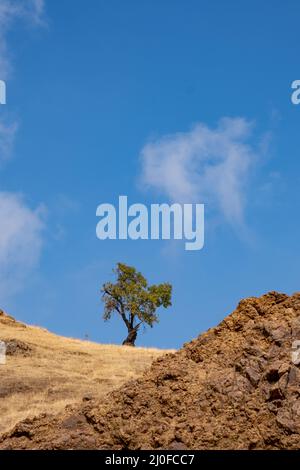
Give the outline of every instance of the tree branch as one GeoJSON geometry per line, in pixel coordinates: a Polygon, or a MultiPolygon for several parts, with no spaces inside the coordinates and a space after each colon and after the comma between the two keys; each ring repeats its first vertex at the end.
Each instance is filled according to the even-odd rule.
{"type": "Polygon", "coordinates": [[[137,331],[142,323],[144,323],[144,321],[140,321],[137,325],[135,325],[134,329],[137,331]]]}
{"type": "Polygon", "coordinates": [[[118,305],[115,305],[115,309],[121,317],[123,320],[128,330],[131,329],[131,325],[126,316],[124,311],[124,307],[122,301],[114,296],[114,295],[106,288],[103,289],[105,295],[106,294],[112,298],[117,302],[119,303],[119,307],[118,305]]]}

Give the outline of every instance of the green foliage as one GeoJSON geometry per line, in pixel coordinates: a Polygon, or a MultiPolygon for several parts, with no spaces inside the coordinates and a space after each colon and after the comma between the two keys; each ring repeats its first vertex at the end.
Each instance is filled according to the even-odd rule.
{"type": "Polygon", "coordinates": [[[134,268],[118,262],[116,270],[114,269],[117,279],[115,283],[109,282],[105,283],[100,291],[103,293],[102,299],[104,302],[104,320],[109,320],[114,312],[118,313],[121,316],[129,331],[135,327],[136,331],[141,324],[146,324],[152,327],[154,323],[159,321],[156,311],[161,305],[165,308],[171,306],[171,300],[172,286],[167,283],[149,286],[144,276],[134,268]]]}

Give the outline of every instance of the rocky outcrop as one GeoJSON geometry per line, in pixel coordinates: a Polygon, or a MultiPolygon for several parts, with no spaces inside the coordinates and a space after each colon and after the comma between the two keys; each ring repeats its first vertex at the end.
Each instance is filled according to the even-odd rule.
{"type": "Polygon", "coordinates": [[[118,390],[109,394],[104,402],[86,399],[78,406],[66,409],[61,415],[54,417],[45,415],[19,423],[15,428],[0,439],[0,449],[232,449],[298,449],[300,445],[300,370],[297,352],[300,338],[300,294],[288,295],[271,292],[259,298],[249,298],[241,301],[236,310],[216,327],[207,331],[175,353],[159,358],[141,378],[128,383],[118,390]]]}

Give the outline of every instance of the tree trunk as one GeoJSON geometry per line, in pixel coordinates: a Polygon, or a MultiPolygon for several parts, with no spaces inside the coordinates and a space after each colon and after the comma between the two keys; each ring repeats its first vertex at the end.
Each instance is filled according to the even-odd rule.
{"type": "Polygon", "coordinates": [[[137,337],[137,332],[138,328],[136,327],[135,327],[131,329],[128,329],[128,334],[127,338],[123,341],[122,345],[132,346],[133,347],[135,346],[135,342],[137,337]]]}

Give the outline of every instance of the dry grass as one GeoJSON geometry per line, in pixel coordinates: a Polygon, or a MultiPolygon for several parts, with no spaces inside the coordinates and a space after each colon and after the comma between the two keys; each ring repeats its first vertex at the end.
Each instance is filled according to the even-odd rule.
{"type": "Polygon", "coordinates": [[[11,320],[0,313],[0,339],[7,342],[12,340],[22,342],[29,346],[30,351],[25,353],[17,349],[13,354],[8,356],[6,365],[0,365],[0,434],[10,429],[19,421],[29,416],[37,415],[45,412],[54,414],[58,412],[68,404],[80,401],[86,395],[100,397],[130,379],[138,376],[149,366],[153,360],[168,351],[146,348],[133,348],[122,346],[100,344],[57,336],[41,328],[28,326],[11,320]]]}

